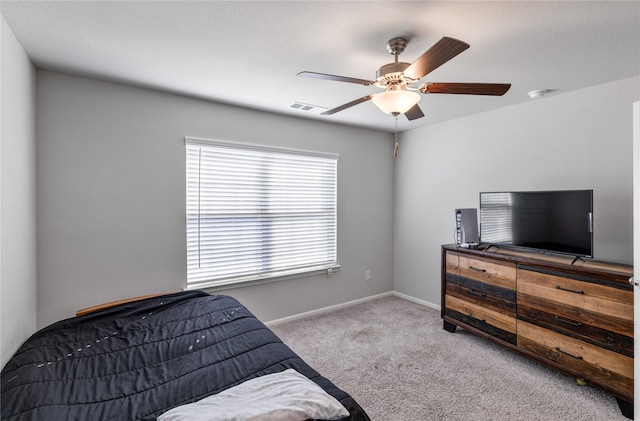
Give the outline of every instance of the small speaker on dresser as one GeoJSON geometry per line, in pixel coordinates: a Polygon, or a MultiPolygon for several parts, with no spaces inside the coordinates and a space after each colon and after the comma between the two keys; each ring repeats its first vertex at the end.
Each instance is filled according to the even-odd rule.
{"type": "Polygon", "coordinates": [[[469,247],[471,245],[477,245],[479,241],[477,214],[477,208],[466,208],[464,209],[455,209],[456,223],[456,243],[461,246],[469,247]]]}

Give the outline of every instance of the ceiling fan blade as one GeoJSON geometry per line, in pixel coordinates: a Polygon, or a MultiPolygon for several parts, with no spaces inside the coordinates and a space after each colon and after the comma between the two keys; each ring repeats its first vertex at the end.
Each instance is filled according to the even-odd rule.
{"type": "Polygon", "coordinates": [[[447,37],[443,37],[428,50],[415,60],[403,73],[408,77],[417,80],[422,78],[440,66],[453,58],[468,48],[469,44],[453,38],[447,37]]]}
{"type": "Polygon", "coordinates": [[[311,78],[344,82],[359,84],[366,86],[372,85],[375,82],[368,80],[362,79],[328,74],[313,72],[306,71],[302,71],[297,74],[297,76],[311,78]]]}
{"type": "Polygon", "coordinates": [[[408,120],[414,120],[425,116],[418,104],[416,104],[410,109],[406,112],[404,113],[408,120]]]}
{"type": "Polygon", "coordinates": [[[420,88],[420,92],[427,93],[454,94],[479,95],[485,95],[500,96],[506,93],[512,85],[508,83],[429,83],[424,85],[420,88]]]}
{"type": "Polygon", "coordinates": [[[367,96],[360,98],[357,99],[342,105],[326,111],[322,112],[321,115],[331,115],[344,110],[351,107],[367,101],[371,99],[374,95],[367,95],[367,96]]]}

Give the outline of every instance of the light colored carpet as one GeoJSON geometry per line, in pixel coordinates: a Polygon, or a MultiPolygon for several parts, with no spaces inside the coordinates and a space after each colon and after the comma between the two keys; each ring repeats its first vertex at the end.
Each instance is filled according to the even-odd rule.
{"type": "Polygon", "coordinates": [[[591,387],[577,386],[574,379],[549,369],[514,352],[507,350],[458,328],[454,335],[445,331],[438,311],[395,297],[384,297],[333,312],[270,326],[279,337],[320,373],[353,396],[367,412],[373,421],[478,420],[535,420],[556,421],[577,420],[601,421],[628,420],[620,412],[615,399],[607,393],[591,387]]]}

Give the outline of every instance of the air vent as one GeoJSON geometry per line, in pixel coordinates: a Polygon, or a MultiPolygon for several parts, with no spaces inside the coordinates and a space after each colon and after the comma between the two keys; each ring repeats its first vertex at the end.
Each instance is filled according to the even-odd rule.
{"type": "Polygon", "coordinates": [[[299,102],[295,101],[290,107],[291,108],[306,112],[308,112],[314,114],[319,114],[326,110],[328,108],[315,105],[299,102]]]}

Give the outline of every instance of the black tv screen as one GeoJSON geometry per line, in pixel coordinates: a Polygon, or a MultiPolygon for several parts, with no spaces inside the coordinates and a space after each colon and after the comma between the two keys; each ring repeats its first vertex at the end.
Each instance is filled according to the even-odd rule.
{"type": "Polygon", "coordinates": [[[493,192],[480,192],[480,239],[482,243],[500,246],[524,248],[532,250],[568,254],[576,256],[593,257],[593,190],[572,190],[568,191],[493,192]]]}

